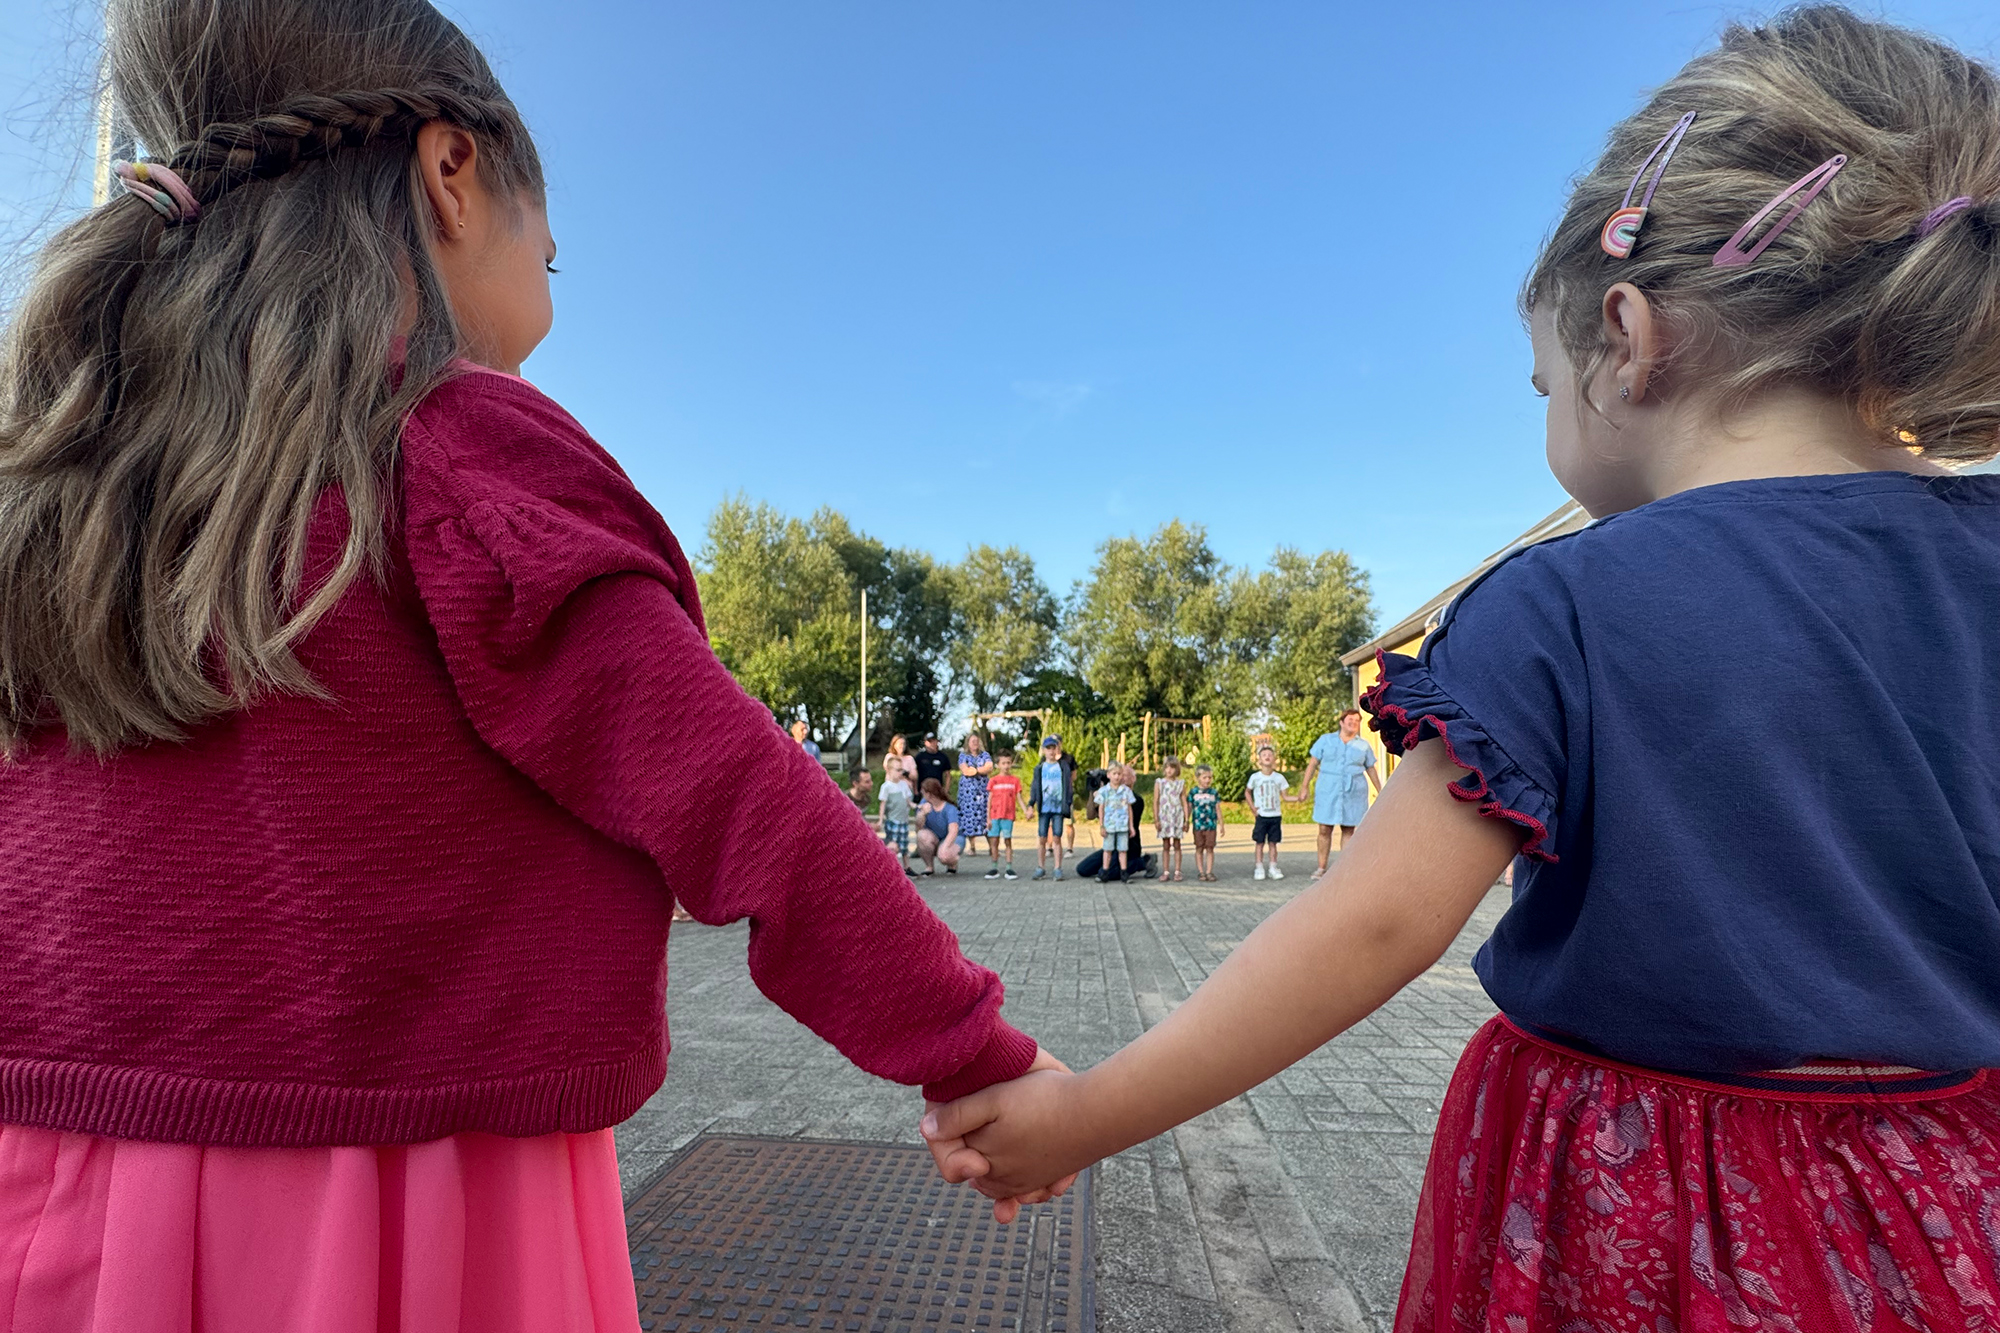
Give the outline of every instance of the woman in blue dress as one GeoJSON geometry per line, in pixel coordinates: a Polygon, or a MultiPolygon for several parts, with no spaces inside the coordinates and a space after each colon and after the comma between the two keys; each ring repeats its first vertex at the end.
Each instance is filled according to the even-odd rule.
{"type": "Polygon", "coordinates": [[[985,751],[982,738],[976,730],[967,734],[964,749],[958,754],[959,776],[956,800],[962,820],[961,831],[968,848],[975,851],[973,840],[987,835],[988,825],[987,783],[994,767],[992,756],[985,751]]]}
{"type": "Polygon", "coordinates": [[[1370,784],[1379,792],[1380,784],[1373,748],[1359,737],[1360,713],[1351,707],[1339,717],[1337,733],[1323,733],[1310,748],[1308,765],[1300,783],[1301,791],[1313,791],[1314,819],[1317,825],[1317,877],[1326,874],[1332,850],[1341,849],[1368,809],[1370,784]]]}

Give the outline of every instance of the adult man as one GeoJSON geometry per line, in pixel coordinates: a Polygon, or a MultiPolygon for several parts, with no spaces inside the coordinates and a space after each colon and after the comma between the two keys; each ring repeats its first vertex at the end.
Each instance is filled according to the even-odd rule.
{"type": "Polygon", "coordinates": [[[940,748],[936,733],[929,733],[924,738],[923,747],[915,756],[918,788],[920,792],[927,780],[936,779],[940,784],[941,790],[949,791],[945,784],[945,777],[948,770],[949,758],[940,748]]]}
{"type": "Polygon", "coordinates": [[[816,762],[821,761],[821,751],[817,744],[809,738],[809,724],[803,720],[795,720],[790,727],[790,733],[806,754],[816,762]]]}
{"type": "Polygon", "coordinates": [[[1300,781],[1301,793],[1312,790],[1317,831],[1317,877],[1326,874],[1332,850],[1344,850],[1344,843],[1368,809],[1368,789],[1371,784],[1379,794],[1380,785],[1373,748],[1359,738],[1360,712],[1350,707],[1339,716],[1336,733],[1323,733],[1310,748],[1308,765],[1300,781]]]}

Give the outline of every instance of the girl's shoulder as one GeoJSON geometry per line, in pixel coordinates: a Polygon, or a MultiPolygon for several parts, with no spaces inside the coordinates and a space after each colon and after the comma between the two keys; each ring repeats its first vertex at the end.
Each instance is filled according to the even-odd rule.
{"type": "Polygon", "coordinates": [[[627,474],[570,414],[525,379],[461,362],[455,375],[431,391],[416,407],[404,427],[402,457],[407,486],[441,490],[445,496],[468,503],[506,498],[558,498],[626,501],[638,497],[627,474]]]}
{"type": "Polygon", "coordinates": [[[524,379],[461,363],[459,372],[426,395],[405,423],[401,443],[398,494],[404,533],[421,582],[447,586],[481,566],[499,566],[505,584],[526,601],[558,600],[591,579],[624,572],[644,573],[669,586],[698,624],[701,616],[691,571],[675,536],[617,463],[570,414],[524,379]]]}

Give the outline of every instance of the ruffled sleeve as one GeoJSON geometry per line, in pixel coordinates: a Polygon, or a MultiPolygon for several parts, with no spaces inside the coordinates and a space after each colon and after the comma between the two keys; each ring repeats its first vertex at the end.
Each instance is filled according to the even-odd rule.
{"type": "Polygon", "coordinates": [[[1574,605],[1558,563],[1532,547],[1500,565],[1458,598],[1416,657],[1378,652],[1379,681],[1360,700],[1390,754],[1400,755],[1434,736],[1465,774],[1448,785],[1454,798],[1476,805],[1481,815],[1515,824],[1523,833],[1522,854],[1537,861],[1558,862],[1562,823],[1577,816],[1589,727],[1588,691],[1574,605]]]}
{"type": "Polygon", "coordinates": [[[404,535],[416,584],[458,694],[479,737],[568,812],[657,865],[668,890],[702,922],[749,920],[749,969],[761,991],[864,1069],[946,1100],[1025,1072],[1037,1044],[1001,1020],[1002,984],[992,972],[969,961],[846,796],[722,667],[706,640],[692,574],[675,538],[611,459],[561,409],[520,380],[473,374],[437,389],[405,427],[403,466],[404,535]],[[727,759],[731,781],[719,783],[714,765],[727,759]]]}

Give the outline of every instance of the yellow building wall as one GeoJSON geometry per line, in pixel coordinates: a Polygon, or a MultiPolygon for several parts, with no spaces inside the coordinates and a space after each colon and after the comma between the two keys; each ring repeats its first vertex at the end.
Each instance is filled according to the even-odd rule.
{"type": "MultiPolygon", "coordinates": [[[[1365,716],[1361,734],[1375,752],[1377,759],[1378,771],[1385,780],[1392,773],[1397,762],[1396,757],[1388,755],[1384,749],[1380,735],[1369,726],[1365,716]]],[[[1355,703],[1358,707],[1361,695],[1374,686],[1380,677],[1378,662],[1371,656],[1354,669],[1355,703]]],[[[1413,656],[1417,654],[1427,634],[1421,632],[1414,637],[1400,644],[1386,646],[1384,651],[1413,656]]],[[[1370,799],[1371,805],[1376,795],[1371,787],[1370,799]]]]}

